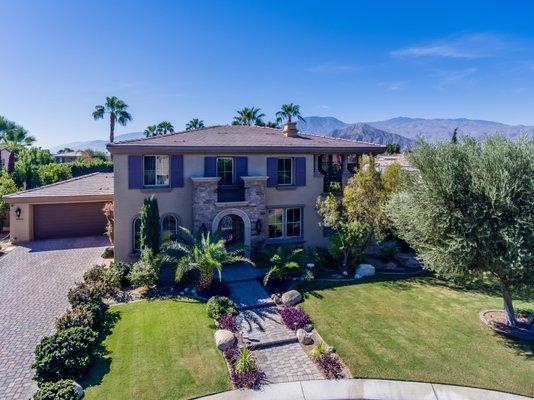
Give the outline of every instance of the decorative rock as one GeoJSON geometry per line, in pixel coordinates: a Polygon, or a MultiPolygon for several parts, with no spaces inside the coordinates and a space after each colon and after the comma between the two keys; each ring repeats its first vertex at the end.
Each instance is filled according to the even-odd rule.
{"type": "Polygon", "coordinates": [[[310,345],[314,343],[312,336],[303,329],[299,329],[296,331],[296,335],[299,342],[300,343],[304,345],[310,345]]]}
{"type": "Polygon", "coordinates": [[[306,324],[303,329],[307,332],[312,332],[314,328],[312,324],[306,324]]]}
{"type": "Polygon", "coordinates": [[[218,348],[222,351],[224,351],[233,346],[236,340],[235,336],[234,335],[231,331],[222,329],[217,329],[219,330],[216,330],[214,335],[216,344],[218,348]]]}
{"type": "Polygon", "coordinates": [[[276,305],[278,305],[282,304],[281,294],[274,294],[272,296],[271,294],[271,299],[273,300],[276,305]]]}
{"type": "Polygon", "coordinates": [[[326,353],[329,354],[335,353],[335,349],[334,347],[330,345],[326,345],[325,348],[326,353]]]}
{"type": "Polygon", "coordinates": [[[289,291],[284,293],[281,298],[282,304],[286,305],[287,306],[292,306],[298,303],[302,300],[302,295],[296,290],[291,290],[289,291]]]}
{"type": "Polygon", "coordinates": [[[74,382],[74,390],[76,394],[76,400],[79,400],[83,398],[84,394],[83,388],[76,382],[74,382]]]}
{"type": "Polygon", "coordinates": [[[348,271],[344,270],[342,273],[343,276],[348,276],[348,271]]]}
{"type": "Polygon", "coordinates": [[[369,264],[360,264],[356,270],[355,275],[355,279],[358,279],[369,276],[373,276],[375,273],[375,268],[373,265],[369,264]]]}

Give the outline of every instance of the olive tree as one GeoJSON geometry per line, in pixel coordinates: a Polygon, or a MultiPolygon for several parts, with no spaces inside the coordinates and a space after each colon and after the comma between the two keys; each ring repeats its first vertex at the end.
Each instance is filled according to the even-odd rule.
{"type": "Polygon", "coordinates": [[[408,159],[418,171],[416,178],[406,184],[401,191],[393,195],[386,208],[398,235],[408,242],[420,255],[426,267],[446,278],[461,278],[465,280],[489,276],[499,283],[502,294],[507,324],[516,325],[516,318],[512,301],[512,290],[523,288],[534,283],[533,249],[534,237],[534,141],[524,138],[513,141],[499,135],[493,135],[481,142],[468,137],[460,137],[456,143],[441,142],[436,144],[419,143],[415,151],[408,155],[408,159]]]}

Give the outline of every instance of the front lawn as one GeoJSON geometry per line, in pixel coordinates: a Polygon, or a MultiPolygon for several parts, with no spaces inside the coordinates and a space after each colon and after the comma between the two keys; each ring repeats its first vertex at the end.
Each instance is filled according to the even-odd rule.
{"type": "Polygon", "coordinates": [[[216,348],[213,337],[212,321],[206,315],[205,305],[195,301],[165,300],[137,302],[110,307],[110,316],[117,321],[103,343],[108,355],[94,365],[86,382],[86,400],[125,399],[185,399],[230,389],[228,373],[221,354],[216,348]]]}
{"type": "MultiPolygon", "coordinates": [[[[479,310],[491,308],[503,308],[500,296],[451,289],[430,278],[416,279],[363,283],[329,288],[316,282],[304,285],[303,289],[308,292],[303,307],[311,316],[318,330],[327,342],[335,347],[342,358],[349,366],[354,377],[363,377],[438,382],[487,388],[534,396],[534,343],[514,342],[493,333],[478,317],[479,310]]],[[[527,302],[515,301],[516,308],[534,309],[534,301],[527,302]]]]}

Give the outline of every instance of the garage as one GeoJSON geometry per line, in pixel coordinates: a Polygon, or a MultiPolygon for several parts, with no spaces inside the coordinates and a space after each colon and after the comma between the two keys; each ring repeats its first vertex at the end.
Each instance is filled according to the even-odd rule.
{"type": "Polygon", "coordinates": [[[90,236],[104,236],[106,227],[106,221],[102,210],[105,204],[113,201],[113,173],[94,173],[29,190],[4,196],[4,200],[10,204],[10,234],[13,241],[18,242],[36,240],[90,236]]]}
{"type": "Polygon", "coordinates": [[[49,204],[37,204],[33,206],[34,236],[34,240],[57,238],[71,237],[92,236],[103,235],[105,231],[106,221],[102,212],[105,202],[91,202],[89,203],[71,203],[49,204]]]}

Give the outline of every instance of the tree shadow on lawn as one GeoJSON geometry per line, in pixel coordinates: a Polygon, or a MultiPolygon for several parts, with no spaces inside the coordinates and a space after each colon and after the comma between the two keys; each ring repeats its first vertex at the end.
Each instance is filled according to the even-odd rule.
{"type": "Polygon", "coordinates": [[[88,374],[81,380],[80,384],[85,388],[98,385],[102,382],[103,377],[110,371],[111,359],[111,354],[105,347],[103,343],[107,336],[110,335],[112,330],[115,325],[121,318],[121,310],[108,308],[105,315],[99,334],[96,345],[95,355],[95,359],[92,364],[88,374]]]}

